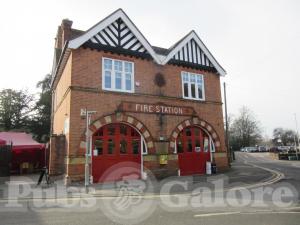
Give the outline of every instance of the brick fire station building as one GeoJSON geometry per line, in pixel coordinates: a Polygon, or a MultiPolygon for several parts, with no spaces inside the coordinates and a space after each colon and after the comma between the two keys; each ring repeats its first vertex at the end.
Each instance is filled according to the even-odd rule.
{"type": "Polygon", "coordinates": [[[89,128],[90,138],[89,160],[90,166],[90,172],[93,177],[93,182],[101,182],[103,173],[109,168],[121,162],[132,162],[139,165],[138,169],[141,177],[146,174],[142,173],[147,169],[157,176],[205,174],[206,161],[215,161],[219,171],[228,168],[228,160],[224,137],[224,133],[220,81],[220,76],[227,74],[193,30],[168,49],[152,46],[126,14],[120,8],[86,31],[77,30],[72,28],[72,21],[65,19],[58,28],[55,45],[52,79],[53,100],[50,163],[50,174],[65,174],[67,182],[84,180],[86,137],[86,120],[83,116],[84,109],[96,111],[92,116],[89,128]]]}

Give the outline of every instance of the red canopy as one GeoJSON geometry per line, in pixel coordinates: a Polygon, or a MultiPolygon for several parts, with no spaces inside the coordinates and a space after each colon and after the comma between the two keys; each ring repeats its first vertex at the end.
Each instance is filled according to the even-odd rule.
{"type": "Polygon", "coordinates": [[[45,164],[45,145],[37,142],[33,140],[31,135],[23,132],[0,132],[0,139],[5,141],[7,145],[12,145],[11,171],[13,173],[20,173],[24,170],[22,166],[27,165],[26,169],[30,164],[33,170],[41,169],[45,164]]]}
{"type": "Polygon", "coordinates": [[[1,139],[0,140],[0,145],[6,145],[6,141],[1,139]]]}
{"type": "Polygon", "coordinates": [[[0,132],[0,139],[5,141],[6,143],[10,145],[12,142],[13,148],[23,149],[32,148],[44,148],[44,144],[41,144],[32,139],[32,136],[29,134],[22,132],[0,132]]]}

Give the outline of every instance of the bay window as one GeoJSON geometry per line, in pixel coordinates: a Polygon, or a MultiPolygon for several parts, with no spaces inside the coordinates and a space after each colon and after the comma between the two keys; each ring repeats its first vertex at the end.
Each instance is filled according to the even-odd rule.
{"type": "Polygon", "coordinates": [[[102,82],[102,88],[105,90],[115,91],[126,92],[134,92],[134,64],[131,62],[126,61],[107,58],[103,58],[102,63],[102,72],[104,80],[102,82]]]}
{"type": "Polygon", "coordinates": [[[205,99],[204,92],[204,81],[203,76],[202,74],[198,74],[186,72],[182,72],[181,77],[182,75],[182,88],[183,98],[190,99],[200,100],[204,100],[205,99]]]}

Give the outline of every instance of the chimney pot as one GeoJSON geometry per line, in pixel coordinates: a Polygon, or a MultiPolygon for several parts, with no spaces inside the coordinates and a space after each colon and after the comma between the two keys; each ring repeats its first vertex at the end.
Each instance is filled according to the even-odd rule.
{"type": "Polygon", "coordinates": [[[71,28],[73,21],[70,20],[66,18],[67,19],[63,19],[62,22],[61,26],[64,28],[71,28]]]}

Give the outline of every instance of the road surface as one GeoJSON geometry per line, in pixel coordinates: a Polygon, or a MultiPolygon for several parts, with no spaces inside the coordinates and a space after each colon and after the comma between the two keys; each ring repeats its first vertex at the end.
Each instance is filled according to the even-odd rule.
{"type": "Polygon", "coordinates": [[[15,224],[21,225],[35,224],[54,225],[99,224],[103,225],[110,224],[153,224],[157,225],[202,224],[209,225],[218,224],[247,224],[251,225],[258,224],[270,224],[274,225],[281,224],[292,224],[299,225],[300,217],[299,193],[300,187],[300,162],[288,162],[274,161],[268,158],[266,154],[262,153],[237,153],[234,165],[240,172],[240,176],[234,177],[234,183],[242,181],[240,185],[226,186],[224,191],[216,189],[212,193],[208,187],[206,190],[200,182],[200,186],[193,185],[194,190],[188,194],[175,194],[168,195],[164,193],[160,196],[156,194],[144,196],[129,197],[125,198],[113,197],[74,198],[69,201],[74,205],[79,204],[86,206],[91,201],[91,207],[72,207],[66,208],[63,203],[67,204],[68,199],[52,200],[35,200],[25,199],[19,202],[23,208],[14,208],[5,207],[6,202],[0,200],[0,224],[6,225],[15,224]],[[263,175],[265,170],[273,176],[262,180],[261,184],[251,185],[247,184],[245,177],[249,177],[262,176],[257,171],[253,174],[248,174],[249,170],[243,174],[244,168],[253,166],[261,169],[263,175]],[[260,194],[265,191],[265,196],[255,201],[253,193],[260,194]],[[223,197],[219,198],[215,196],[222,194],[223,197]],[[203,192],[199,195],[201,187],[203,192]],[[252,193],[250,197],[246,194],[252,193]],[[289,192],[283,188],[288,188],[289,192]],[[278,194],[282,195],[278,199],[278,194]],[[214,203],[211,199],[215,199],[214,203]]]}

